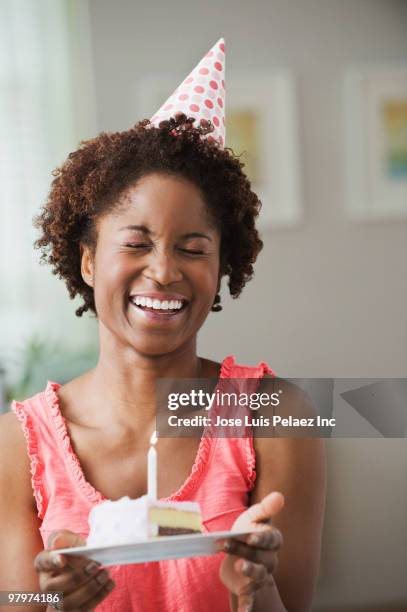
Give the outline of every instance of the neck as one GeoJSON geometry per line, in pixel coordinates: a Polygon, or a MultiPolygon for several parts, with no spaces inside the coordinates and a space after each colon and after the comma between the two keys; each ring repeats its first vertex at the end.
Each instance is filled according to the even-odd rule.
{"type": "Polygon", "coordinates": [[[114,346],[100,337],[100,354],[97,366],[86,375],[86,386],[95,406],[98,406],[98,418],[103,421],[146,430],[154,430],[156,411],[156,383],[158,378],[197,378],[201,376],[202,360],[196,355],[196,338],[186,345],[171,353],[153,356],[137,353],[132,347],[114,346]]]}

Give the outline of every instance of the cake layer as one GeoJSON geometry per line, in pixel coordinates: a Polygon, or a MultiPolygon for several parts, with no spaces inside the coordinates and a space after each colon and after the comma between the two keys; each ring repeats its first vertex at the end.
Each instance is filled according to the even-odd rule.
{"type": "Polygon", "coordinates": [[[177,528],[163,527],[159,527],[158,531],[158,535],[159,537],[170,536],[183,535],[194,534],[198,534],[202,532],[200,531],[189,529],[177,528]]]}
{"type": "Polygon", "coordinates": [[[192,511],[185,511],[182,507],[182,502],[172,507],[156,507],[153,501],[149,511],[149,521],[157,525],[159,528],[164,527],[175,529],[185,529],[191,531],[201,532],[202,528],[200,512],[192,511]]]}

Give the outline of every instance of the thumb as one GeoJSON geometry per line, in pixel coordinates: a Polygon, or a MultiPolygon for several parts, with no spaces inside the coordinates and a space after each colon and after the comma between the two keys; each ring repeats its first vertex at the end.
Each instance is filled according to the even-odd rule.
{"type": "Polygon", "coordinates": [[[78,534],[68,530],[63,529],[54,532],[49,536],[48,543],[48,549],[55,550],[55,549],[77,547],[86,545],[86,541],[83,537],[78,534]]]}
{"type": "Polygon", "coordinates": [[[284,497],[281,493],[277,492],[272,492],[265,496],[259,503],[252,505],[254,506],[249,507],[248,512],[250,518],[253,522],[257,522],[266,521],[279,512],[283,507],[285,502],[284,497]]]}

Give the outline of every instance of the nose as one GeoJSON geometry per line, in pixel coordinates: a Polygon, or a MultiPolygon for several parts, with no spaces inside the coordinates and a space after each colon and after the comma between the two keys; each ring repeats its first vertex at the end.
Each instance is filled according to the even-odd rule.
{"type": "Polygon", "coordinates": [[[148,264],[144,271],[144,276],[159,285],[165,286],[183,280],[183,275],[177,264],[175,256],[166,250],[159,251],[152,250],[149,257],[148,264]]]}

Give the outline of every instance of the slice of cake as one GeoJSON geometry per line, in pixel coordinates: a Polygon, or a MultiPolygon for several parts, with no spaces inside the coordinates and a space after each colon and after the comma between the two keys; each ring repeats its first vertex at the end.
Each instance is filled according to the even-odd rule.
{"type": "Polygon", "coordinates": [[[149,507],[148,513],[149,523],[155,536],[178,535],[192,533],[202,533],[201,514],[199,504],[192,502],[166,502],[154,501],[149,507]]]}
{"type": "Polygon", "coordinates": [[[106,501],[92,508],[88,519],[90,530],[86,546],[94,547],[125,544],[162,536],[200,533],[202,529],[200,506],[194,502],[171,502],[152,500],[146,496],[133,500],[126,496],[116,501],[106,501]]]}

